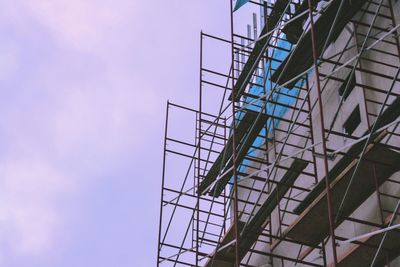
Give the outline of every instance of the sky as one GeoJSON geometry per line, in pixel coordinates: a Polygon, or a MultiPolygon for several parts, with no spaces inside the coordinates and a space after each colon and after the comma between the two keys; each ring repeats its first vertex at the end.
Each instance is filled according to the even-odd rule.
{"type": "Polygon", "coordinates": [[[155,0],[149,1],[125,0],[0,0],[0,266],[11,267],[95,267],[156,266],[158,224],[164,119],[167,99],[183,105],[196,106],[199,74],[199,30],[226,37],[229,32],[228,0],[155,0]]]}

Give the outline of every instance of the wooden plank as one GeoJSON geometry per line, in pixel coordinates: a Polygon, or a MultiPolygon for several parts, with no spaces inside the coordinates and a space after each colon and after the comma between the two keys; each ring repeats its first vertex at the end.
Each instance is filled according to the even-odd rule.
{"type": "MultiPolygon", "coordinates": [[[[338,9],[342,0],[334,0],[320,16],[315,23],[317,57],[320,57],[326,40],[328,44],[336,40],[339,35],[350,20],[363,5],[366,2],[361,0],[344,1],[344,5],[340,13],[338,15],[338,9]],[[332,32],[331,39],[327,41],[329,31],[336,16],[338,17],[337,22],[332,32]]],[[[284,84],[309,68],[310,68],[313,63],[313,59],[311,45],[311,30],[309,29],[298,43],[296,47],[273,74],[271,80],[279,84],[284,84]]],[[[286,86],[287,88],[291,88],[296,84],[297,79],[286,86]]]]}
{"type": "MultiPolygon", "coordinates": [[[[339,256],[338,261],[338,267],[370,266],[371,264],[377,249],[383,237],[384,233],[383,233],[368,237],[358,241],[359,243],[351,246],[346,252],[339,256]]],[[[388,232],[383,244],[381,252],[378,255],[376,263],[373,267],[382,267],[386,265],[387,261],[391,261],[400,255],[400,230],[392,230],[388,232]]],[[[386,221],[385,227],[387,227],[391,216],[389,216],[386,221]]],[[[334,267],[333,262],[327,266],[330,267],[334,267]]],[[[378,228],[373,230],[379,230],[378,228]]]]}
{"type": "Polygon", "coordinates": [[[299,158],[295,158],[291,165],[289,169],[281,179],[279,183],[270,194],[256,213],[245,227],[243,233],[241,241],[241,246],[242,250],[248,251],[250,248],[258,238],[264,228],[265,223],[273,211],[288,191],[294,184],[296,180],[308,164],[308,162],[299,158]]]}
{"type": "MultiPolygon", "coordinates": [[[[227,142],[224,148],[218,156],[205,177],[198,187],[198,191],[202,194],[206,194],[206,189],[214,182],[217,177],[232,155],[232,137],[230,137],[227,142]]],[[[257,119],[258,114],[259,113],[251,110],[245,110],[244,115],[242,119],[240,119],[235,132],[236,136],[237,143],[240,145],[243,140],[251,127],[257,119]]],[[[266,116],[262,114],[261,117],[266,116]]]]}
{"type": "MultiPolygon", "coordinates": [[[[258,120],[255,120],[253,125],[246,136],[243,139],[239,147],[239,150],[236,157],[236,166],[240,166],[246,155],[247,155],[250,148],[253,144],[258,135],[265,126],[267,121],[267,116],[262,113],[258,120]]],[[[216,197],[220,196],[223,190],[231,178],[233,174],[233,162],[232,158],[231,158],[222,172],[223,174],[214,186],[210,192],[210,194],[216,197]]]]}
{"type": "MultiPolygon", "coordinates": [[[[350,148],[339,162],[333,167],[329,173],[328,177],[330,180],[330,182],[352,162],[354,158],[359,156],[367,140],[365,140],[355,144],[350,148]]],[[[375,129],[378,129],[392,122],[397,119],[400,115],[400,97],[397,97],[384,111],[377,122],[375,129]]],[[[319,183],[306,197],[294,210],[295,213],[299,214],[305,210],[325,189],[325,182],[323,178],[319,183]]],[[[388,132],[385,130],[375,134],[371,137],[372,143],[378,143],[385,137],[388,132]]],[[[368,129],[362,136],[365,136],[370,133],[368,129]]]]}
{"type": "MultiPolygon", "coordinates": [[[[239,242],[240,259],[243,259],[264,229],[266,222],[273,211],[284,196],[294,183],[300,174],[307,166],[308,162],[304,160],[295,158],[290,168],[285,174],[277,185],[256,213],[248,223],[246,226],[243,222],[240,222],[239,228],[242,233],[239,242]]],[[[234,267],[235,256],[234,253],[234,243],[232,245],[218,252],[215,258],[213,266],[224,267],[234,267]]],[[[234,240],[232,226],[223,239],[222,244],[227,244],[233,240],[234,240]]],[[[209,267],[211,263],[210,259],[205,266],[209,267]]]]}
{"type": "MultiPolygon", "coordinates": [[[[354,178],[350,194],[348,194],[346,200],[343,205],[336,223],[335,228],[339,225],[365,201],[376,189],[374,174],[375,172],[377,175],[378,186],[382,184],[394,173],[400,169],[400,154],[391,150],[378,145],[370,144],[365,155],[364,159],[360,164],[357,174],[354,178]]],[[[327,206],[326,191],[323,191],[300,215],[285,232],[285,236],[308,245],[314,246],[318,245],[321,241],[329,235],[329,228],[327,206]]],[[[331,184],[332,200],[332,208],[334,216],[336,217],[341,202],[358,160],[354,159],[342,172],[337,175],[331,184]]]]}
{"type": "MultiPolygon", "coordinates": [[[[262,55],[265,51],[268,46],[270,40],[272,35],[268,36],[270,37],[265,37],[255,43],[254,47],[237,80],[234,89],[236,93],[235,96],[235,101],[239,101],[240,98],[253,75],[252,75],[258,65],[262,55]]],[[[273,9],[268,17],[265,25],[261,32],[260,36],[263,36],[276,27],[289,2],[288,0],[277,0],[274,5],[273,9]]],[[[232,100],[232,95],[230,95],[228,100],[232,100]]]]}
{"type": "MultiPolygon", "coordinates": [[[[303,25],[305,21],[306,21],[308,17],[308,13],[305,13],[300,17],[295,20],[288,23],[282,28],[282,32],[286,34],[286,38],[290,43],[295,44],[297,43],[300,37],[303,32],[303,25]]],[[[297,7],[295,12],[293,15],[293,17],[299,16],[302,13],[308,10],[309,6],[308,5],[308,0],[303,0],[301,4],[297,7]]],[[[312,8],[314,9],[316,5],[321,0],[312,0],[312,8]]]]}
{"type": "MultiPolygon", "coordinates": [[[[235,260],[234,249],[235,243],[232,244],[232,245],[222,250],[217,252],[215,256],[214,260],[210,257],[204,266],[205,267],[233,267],[233,265],[232,265],[235,260]]],[[[235,230],[234,225],[233,223],[224,236],[221,241],[221,245],[218,247],[222,247],[235,239],[234,230],[235,230]]],[[[245,223],[241,221],[240,220],[238,225],[239,227],[239,232],[242,231],[243,227],[244,227],[245,223]]],[[[215,253],[215,251],[212,256],[211,255],[212,258],[215,253]]]]}
{"type": "MultiPolygon", "coordinates": [[[[347,169],[349,165],[354,164],[354,161],[359,155],[362,151],[363,147],[365,144],[366,140],[356,144],[352,146],[334,167],[329,171],[328,178],[330,183],[341,173],[347,169]]],[[[317,185],[294,210],[294,213],[299,214],[303,212],[318,196],[326,190],[325,176],[317,185]]],[[[372,138],[372,143],[378,143],[387,135],[387,131],[383,131],[373,139],[372,138]]],[[[369,148],[370,149],[372,145],[370,145],[369,148]]]]}

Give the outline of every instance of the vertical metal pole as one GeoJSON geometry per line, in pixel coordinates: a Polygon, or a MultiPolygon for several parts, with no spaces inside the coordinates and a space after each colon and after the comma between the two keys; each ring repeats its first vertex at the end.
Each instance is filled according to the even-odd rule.
{"type": "MultiPolygon", "coordinates": [[[[224,210],[223,208],[224,214],[228,214],[228,210],[229,206],[227,199],[227,197],[230,195],[227,193],[226,186],[224,189],[224,210]]],[[[224,147],[226,147],[228,138],[230,138],[227,136],[228,132],[227,129],[226,116],[224,119],[224,147]]],[[[223,219],[223,232],[224,236],[227,231],[226,230],[226,221],[224,217],[223,219]]]]}
{"type": "MultiPolygon", "coordinates": [[[[200,35],[200,61],[199,94],[199,111],[198,116],[199,122],[198,126],[199,134],[198,132],[199,140],[198,138],[197,156],[198,160],[197,179],[197,183],[199,186],[200,182],[201,166],[200,167],[201,161],[201,123],[202,117],[201,119],[202,111],[202,60],[203,38],[203,34],[201,30],[200,35]]],[[[196,224],[196,267],[199,266],[199,223],[200,217],[199,219],[200,214],[199,209],[200,211],[200,194],[201,194],[200,190],[197,190],[197,194],[196,215],[197,219],[196,224]]]]}
{"type": "Polygon", "coordinates": [[[157,253],[157,266],[159,266],[160,253],[162,245],[161,242],[162,221],[163,207],[163,202],[164,184],[165,178],[166,158],[166,144],[168,128],[169,105],[169,101],[167,101],[166,116],[165,123],[164,144],[163,154],[162,173],[161,195],[160,200],[160,205],[159,226],[158,246],[157,253]]]}
{"type": "MultiPolygon", "coordinates": [[[[235,84],[234,77],[234,71],[231,72],[232,76],[231,82],[232,86],[232,96],[231,100],[232,108],[232,113],[233,117],[232,122],[232,147],[233,171],[234,189],[233,187],[234,192],[233,197],[234,203],[233,207],[234,217],[233,215],[234,221],[234,234],[236,242],[235,243],[235,266],[238,267],[240,266],[239,247],[239,240],[238,217],[238,191],[236,165],[236,154],[235,125],[235,98],[236,100],[235,92],[236,94],[234,84],[235,84]]],[[[229,0],[230,4],[230,12],[231,34],[231,49],[232,49],[231,53],[232,67],[234,66],[234,32],[233,9],[233,1],[229,0]]]]}
{"type": "Polygon", "coordinates": [[[279,196],[279,189],[278,191],[279,187],[277,185],[276,187],[278,194],[276,195],[278,218],[278,232],[277,234],[281,240],[282,237],[282,221],[281,212],[279,196]]]}
{"type": "Polygon", "coordinates": [[[329,172],[328,167],[327,150],[326,146],[325,133],[324,119],[322,98],[321,94],[321,90],[319,77],[318,60],[316,50],[316,42],[314,26],[314,22],[312,8],[312,4],[311,0],[308,0],[309,12],[310,21],[311,29],[311,36],[312,46],[313,58],[315,69],[315,75],[317,91],[317,95],[320,114],[321,133],[323,150],[323,155],[325,176],[325,180],[327,199],[328,212],[330,233],[331,237],[331,241],[333,257],[333,267],[337,267],[336,239],[335,238],[333,217],[332,204],[332,200],[329,180],[328,175],[329,172]]]}
{"type": "MultiPolygon", "coordinates": [[[[307,101],[309,114],[308,114],[310,126],[310,133],[311,143],[314,144],[315,144],[314,132],[313,131],[312,112],[312,108],[310,96],[310,90],[309,85],[308,78],[306,78],[306,86],[308,94],[307,95],[307,101]]],[[[313,166],[315,178],[314,176],[314,180],[315,179],[314,183],[317,184],[318,182],[318,177],[317,164],[315,154],[315,148],[313,145],[312,150],[313,166]]]]}
{"type": "MultiPolygon", "coordinates": [[[[196,156],[197,151],[195,150],[193,157],[196,159],[191,159],[194,161],[193,176],[193,186],[192,188],[193,192],[193,196],[195,196],[197,201],[196,189],[195,184],[196,186],[197,170],[197,158],[195,158],[196,156]]],[[[196,248],[196,233],[195,220],[191,220],[191,226],[192,224],[191,231],[191,238],[192,248],[196,248]]],[[[195,135],[194,140],[195,148],[198,141],[198,136],[197,138],[198,130],[197,128],[198,124],[198,115],[196,111],[195,116],[195,135]]],[[[195,207],[194,210],[195,212],[195,207]]]]}

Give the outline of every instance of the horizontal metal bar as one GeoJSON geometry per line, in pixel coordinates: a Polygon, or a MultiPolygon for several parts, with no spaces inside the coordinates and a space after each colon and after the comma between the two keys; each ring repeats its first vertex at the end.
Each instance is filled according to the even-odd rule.
{"type": "Polygon", "coordinates": [[[351,242],[366,238],[372,236],[389,231],[399,228],[400,228],[400,224],[398,224],[389,227],[374,231],[358,236],[355,237],[347,240],[342,241],[338,241],[338,245],[343,244],[351,243],[351,242]]]}

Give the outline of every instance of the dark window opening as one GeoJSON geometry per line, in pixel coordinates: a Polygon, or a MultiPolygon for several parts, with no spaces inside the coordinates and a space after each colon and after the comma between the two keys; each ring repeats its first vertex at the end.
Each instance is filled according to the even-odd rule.
{"type": "Polygon", "coordinates": [[[348,118],[345,122],[343,126],[344,129],[346,134],[352,135],[352,134],[360,124],[361,122],[361,118],[359,105],[357,105],[357,106],[352,112],[348,118]]]}
{"type": "Polygon", "coordinates": [[[341,97],[342,95],[345,101],[350,94],[354,88],[356,84],[356,80],[355,73],[354,71],[352,75],[351,76],[351,72],[348,76],[343,82],[340,88],[339,89],[339,94],[341,97]],[[345,93],[346,85],[349,83],[348,87],[346,92],[345,93]]]}

